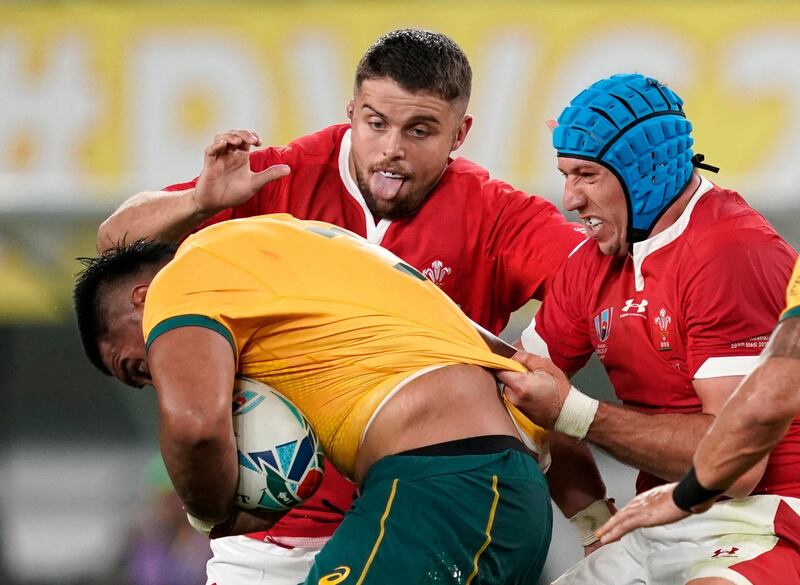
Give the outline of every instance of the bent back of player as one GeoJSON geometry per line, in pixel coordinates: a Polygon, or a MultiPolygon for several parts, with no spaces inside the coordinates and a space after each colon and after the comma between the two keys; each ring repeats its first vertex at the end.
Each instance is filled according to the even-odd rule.
{"type": "Polygon", "coordinates": [[[438,287],[391,254],[337,227],[283,216],[268,216],[212,226],[187,240],[175,255],[108,282],[84,276],[75,291],[85,350],[96,365],[131,385],[154,384],[159,395],[162,451],[179,495],[191,516],[216,525],[231,518],[236,475],[236,449],[230,426],[230,389],[237,374],[270,384],[299,407],[314,426],[327,457],[342,473],[360,483],[362,495],[318,556],[306,582],[339,582],[351,574],[357,583],[424,582],[435,580],[481,583],[534,583],[541,569],[550,539],[551,510],[545,481],[536,462],[520,441],[488,368],[522,369],[519,364],[492,354],[468,320],[438,287]],[[87,326],[94,314],[104,323],[99,334],[87,326]],[[94,292],[83,290],[92,279],[94,292]]]}

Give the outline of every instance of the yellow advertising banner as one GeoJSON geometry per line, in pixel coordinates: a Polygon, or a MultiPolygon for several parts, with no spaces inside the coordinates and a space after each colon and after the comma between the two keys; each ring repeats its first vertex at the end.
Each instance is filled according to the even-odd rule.
{"type": "MultiPolygon", "coordinates": [[[[446,33],[461,45],[473,64],[474,84],[470,109],[477,121],[461,153],[487,167],[497,176],[558,201],[560,188],[544,119],[557,116],[570,98],[591,82],[614,73],[637,71],[663,80],[685,99],[687,115],[695,127],[695,149],[722,168],[721,183],[741,190],[757,206],[794,206],[800,169],[800,3],[788,1],[675,1],[669,3],[632,1],[520,2],[505,1],[377,2],[112,2],[4,4],[0,33],[0,212],[52,211],[103,215],[132,193],[190,178],[200,171],[203,150],[217,132],[231,128],[256,129],[267,144],[278,144],[345,118],[345,106],[352,93],[353,72],[361,54],[381,34],[400,27],[425,27],[446,33]]],[[[11,264],[9,249],[0,247],[0,265],[5,273],[11,264]]],[[[36,279],[27,278],[12,299],[26,294],[36,279]]]]}

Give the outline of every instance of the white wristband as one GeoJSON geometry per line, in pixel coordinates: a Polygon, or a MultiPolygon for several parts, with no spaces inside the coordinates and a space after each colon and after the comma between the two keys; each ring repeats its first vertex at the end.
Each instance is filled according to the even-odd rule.
{"type": "Polygon", "coordinates": [[[188,513],[187,514],[187,518],[190,525],[197,531],[206,536],[210,536],[210,532],[216,525],[216,523],[203,520],[195,517],[188,513]]]}
{"type": "Polygon", "coordinates": [[[555,424],[554,429],[569,436],[582,440],[586,435],[593,421],[600,402],[582,393],[572,385],[555,424]]]}
{"type": "Polygon", "coordinates": [[[599,540],[595,534],[596,530],[612,517],[612,513],[609,509],[606,498],[594,502],[584,509],[569,518],[569,520],[577,531],[580,541],[583,546],[588,546],[599,540]]]}

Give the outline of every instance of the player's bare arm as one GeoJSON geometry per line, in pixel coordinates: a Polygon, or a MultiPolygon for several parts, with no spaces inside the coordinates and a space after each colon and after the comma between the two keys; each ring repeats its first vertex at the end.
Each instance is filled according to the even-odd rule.
{"type": "Polygon", "coordinates": [[[546,475],[553,499],[565,516],[570,517],[598,500],[606,498],[606,488],[592,455],[586,445],[558,432],[551,432],[548,436],[548,440],[552,461],[546,475]]]}
{"type": "Polygon", "coordinates": [[[249,167],[249,150],[261,145],[261,140],[255,133],[245,130],[233,130],[217,135],[204,154],[204,165],[195,188],[175,192],[161,191],[146,191],[133,196],[126,201],[108,218],[102,223],[98,231],[97,242],[98,251],[102,252],[123,241],[131,242],[143,238],[165,241],[179,241],[198,225],[221,210],[236,206],[246,201],[259,189],[269,182],[290,174],[289,166],[275,165],[255,174],[249,167]]]}
{"type": "MultiPolygon", "coordinates": [[[[579,425],[584,427],[585,439],[602,448],[618,459],[637,468],[671,481],[680,478],[690,466],[695,449],[713,422],[716,414],[736,387],[740,377],[695,380],[695,388],[703,404],[703,412],[688,414],[648,414],[622,406],[601,402],[596,404],[596,412],[579,425]]],[[[580,394],[571,387],[566,375],[546,358],[520,352],[515,358],[531,370],[529,374],[504,373],[499,376],[507,386],[506,394],[531,420],[545,427],[560,430],[558,425],[570,425],[574,407],[561,411],[571,394],[574,402],[580,394]]],[[[757,484],[763,470],[763,464],[735,485],[732,495],[745,495],[757,484]]]]}
{"type": "MultiPolygon", "coordinates": [[[[586,554],[591,553],[597,546],[597,537],[593,534],[597,527],[616,511],[613,502],[607,499],[606,488],[593,456],[585,444],[559,432],[552,432],[549,437],[552,463],[546,475],[553,500],[576,529],[586,554]]],[[[497,377],[506,384],[505,396],[534,422],[550,429],[554,429],[563,405],[569,393],[570,386],[567,375],[546,358],[520,351],[513,358],[524,364],[530,371],[526,375],[515,372],[500,372],[497,377]],[[530,415],[536,411],[543,420],[537,420],[530,415]]]]}
{"type": "Polygon", "coordinates": [[[698,449],[694,459],[698,479],[702,485],[710,489],[726,489],[744,473],[768,454],[784,436],[792,420],[800,410],[800,319],[791,317],[778,325],[756,369],[748,375],[722,410],[719,418],[698,449]]]}
{"type": "Polygon", "coordinates": [[[148,365],[158,397],[161,451],[175,489],[190,516],[214,526],[213,537],[266,529],[282,514],[260,517],[232,506],[238,475],[235,437],[232,430],[231,401],[235,364],[231,346],[225,338],[212,330],[196,327],[184,327],[165,332],[153,342],[148,354],[148,365]]]}
{"type": "MultiPolygon", "coordinates": [[[[800,396],[797,391],[800,386],[800,319],[793,318],[781,323],[775,331],[758,367],[747,376],[725,405],[706,437],[702,440],[694,457],[695,478],[703,487],[713,491],[728,490],[744,475],[750,474],[766,461],[766,456],[784,436],[793,419],[800,410],[800,396]]],[[[708,509],[717,498],[711,499],[686,511],[676,506],[673,494],[677,484],[673,483],[653,489],[637,497],[599,531],[602,542],[613,542],[636,528],[672,523],[694,513],[700,513],[708,509]]]]}
{"type": "Polygon", "coordinates": [[[607,498],[606,487],[592,454],[584,443],[557,432],[552,432],[547,435],[552,461],[546,475],[552,499],[564,516],[571,521],[587,556],[601,545],[594,531],[616,511],[613,501],[607,498]]]}
{"type": "MultiPolygon", "coordinates": [[[[740,376],[694,380],[694,387],[703,405],[703,412],[691,414],[647,414],[625,407],[601,402],[587,435],[587,440],[606,450],[621,461],[669,481],[680,479],[691,465],[693,456],[698,445],[711,427],[727,399],[733,392],[741,380],[740,376]]],[[[742,497],[748,495],[760,480],[766,465],[766,458],[729,488],[728,494],[734,497],[742,497]]]]}

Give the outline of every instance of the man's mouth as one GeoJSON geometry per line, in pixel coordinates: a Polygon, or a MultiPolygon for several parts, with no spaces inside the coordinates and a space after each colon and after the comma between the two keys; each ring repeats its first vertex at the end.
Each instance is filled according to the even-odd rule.
{"type": "Polygon", "coordinates": [[[388,171],[376,171],[378,172],[385,177],[389,178],[390,179],[405,179],[404,175],[401,175],[401,174],[388,171]]]}
{"type": "Polygon", "coordinates": [[[392,199],[397,195],[407,176],[395,172],[384,170],[377,170],[372,175],[369,186],[370,190],[374,197],[386,200],[392,199]]]}
{"type": "Polygon", "coordinates": [[[583,222],[586,227],[588,235],[591,235],[597,232],[603,224],[603,220],[593,216],[583,218],[583,222]]]}

